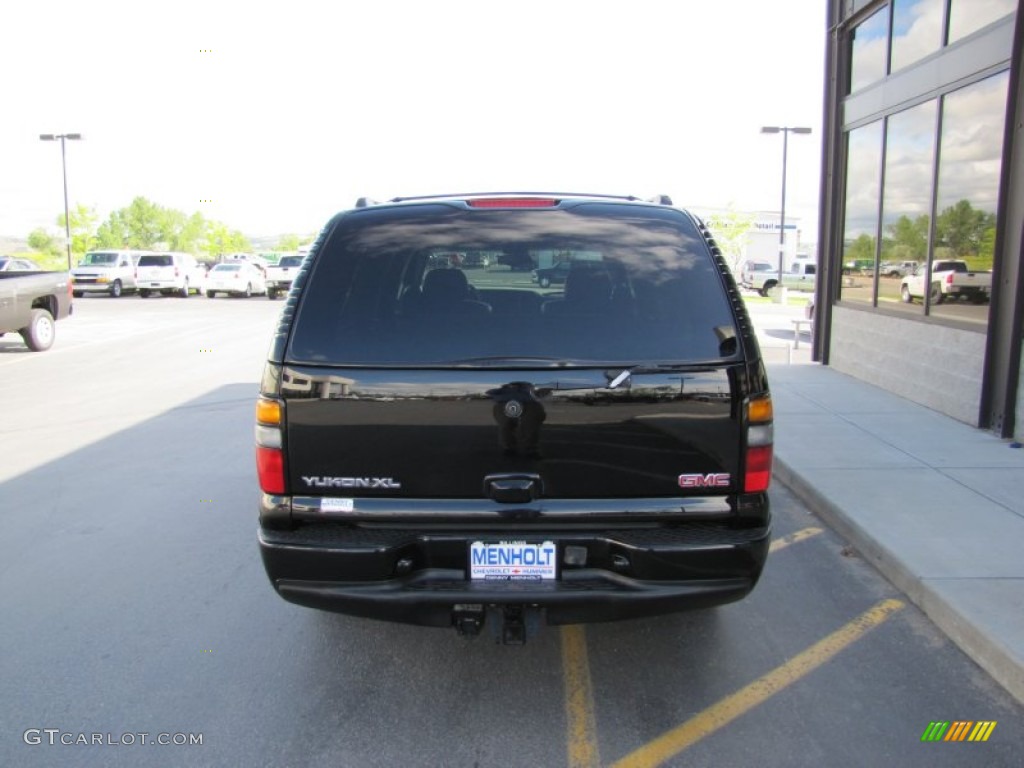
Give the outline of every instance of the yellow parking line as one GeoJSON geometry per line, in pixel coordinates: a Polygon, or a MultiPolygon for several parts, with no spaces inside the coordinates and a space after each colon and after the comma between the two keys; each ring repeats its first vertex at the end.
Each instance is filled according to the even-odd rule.
{"type": "Polygon", "coordinates": [[[790,545],[811,537],[822,533],[823,529],[816,527],[809,527],[770,542],[769,553],[773,553],[790,545]]]}
{"type": "Polygon", "coordinates": [[[565,682],[565,706],[568,725],[568,763],[571,768],[597,768],[600,764],[591,680],[587,651],[585,629],[580,625],[562,626],[561,635],[562,656],[565,682]]]}
{"type": "Polygon", "coordinates": [[[623,758],[614,764],[613,768],[636,768],[659,765],[721,728],[819,667],[872,629],[880,625],[894,613],[904,607],[902,601],[891,599],[882,602],[827,637],[810,647],[779,667],[623,758]]]}

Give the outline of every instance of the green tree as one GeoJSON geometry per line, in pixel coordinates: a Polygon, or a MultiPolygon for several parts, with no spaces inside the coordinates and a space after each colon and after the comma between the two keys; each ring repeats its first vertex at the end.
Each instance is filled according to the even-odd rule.
{"type": "Polygon", "coordinates": [[[756,219],[753,215],[736,211],[731,204],[725,213],[717,213],[708,218],[707,224],[732,271],[737,275],[748,241],[748,234],[756,219]]]}
{"type": "Polygon", "coordinates": [[[873,263],[875,258],[875,239],[867,233],[863,233],[847,245],[844,256],[844,262],[869,262],[873,263]]]}
{"type": "Polygon", "coordinates": [[[126,231],[127,239],[125,245],[130,248],[143,249],[152,249],[158,242],[162,242],[165,235],[166,216],[160,206],[140,196],[135,198],[129,206],[121,210],[121,217],[126,231]]]}
{"type": "Polygon", "coordinates": [[[938,215],[936,222],[936,235],[937,243],[952,250],[956,258],[967,260],[973,268],[991,268],[994,246],[995,214],[976,209],[966,200],[960,200],[956,204],[945,209],[938,215]],[[982,262],[987,262],[987,267],[983,267],[982,262]],[[991,250],[987,249],[991,240],[991,250]]]}
{"type": "Polygon", "coordinates": [[[289,234],[281,237],[273,250],[288,252],[296,251],[300,244],[300,239],[298,235],[293,234],[289,234]]]}
{"type": "Polygon", "coordinates": [[[247,238],[239,230],[231,230],[224,224],[220,222],[208,222],[205,238],[205,243],[201,246],[212,259],[219,259],[222,255],[230,253],[245,252],[251,250],[251,246],[247,238]]]}
{"type": "MultiPolygon", "coordinates": [[[[97,241],[96,228],[99,217],[94,207],[91,208],[79,203],[69,213],[72,246],[71,249],[75,262],[88,251],[95,247],[97,241]]],[[[65,229],[65,216],[62,212],[57,218],[57,224],[61,229],[65,229]]]]}
{"type": "Polygon", "coordinates": [[[127,228],[120,211],[116,211],[109,216],[107,220],[100,225],[97,230],[96,243],[97,247],[102,248],[119,249],[125,247],[128,240],[127,228]]]}
{"type": "Polygon", "coordinates": [[[912,220],[907,214],[902,216],[893,223],[885,226],[887,237],[883,239],[882,260],[887,261],[906,260],[925,261],[927,250],[930,221],[929,215],[923,214],[912,220]]]}
{"type": "Polygon", "coordinates": [[[65,250],[55,237],[41,227],[32,231],[27,238],[28,244],[33,250],[52,257],[60,256],[65,250]]]}
{"type": "Polygon", "coordinates": [[[170,238],[171,249],[195,254],[201,250],[201,244],[205,238],[208,223],[200,213],[194,213],[190,216],[182,216],[177,229],[170,238]]]}

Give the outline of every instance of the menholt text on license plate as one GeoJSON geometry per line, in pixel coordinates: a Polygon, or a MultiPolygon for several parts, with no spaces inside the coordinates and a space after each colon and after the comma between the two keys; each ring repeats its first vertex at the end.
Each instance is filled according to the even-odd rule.
{"type": "Polygon", "coordinates": [[[554,580],[556,576],[556,546],[553,542],[531,543],[519,541],[485,542],[477,541],[470,545],[470,570],[471,580],[554,580]]]}

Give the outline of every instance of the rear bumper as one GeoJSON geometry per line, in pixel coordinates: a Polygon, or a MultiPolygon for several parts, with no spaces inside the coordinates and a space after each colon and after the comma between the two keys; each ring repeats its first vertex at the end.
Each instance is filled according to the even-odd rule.
{"type": "Polygon", "coordinates": [[[526,606],[542,608],[549,624],[607,621],[656,615],[737,601],[755,587],[767,556],[771,526],[735,529],[719,524],[695,524],[614,530],[444,531],[347,527],[331,524],[312,525],[293,531],[260,530],[259,541],[264,564],[273,586],[284,599],[305,606],[371,618],[431,626],[452,626],[457,612],[469,606],[526,606]],[[558,544],[559,578],[549,581],[473,581],[468,578],[469,545],[474,541],[511,539],[532,541],[551,540],[558,544]],[[577,565],[565,564],[566,546],[586,549],[586,561],[577,565]]]}

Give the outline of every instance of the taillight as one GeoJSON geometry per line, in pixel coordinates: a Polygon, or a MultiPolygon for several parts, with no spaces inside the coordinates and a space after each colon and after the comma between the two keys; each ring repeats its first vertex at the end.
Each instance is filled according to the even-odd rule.
{"type": "Polygon", "coordinates": [[[284,419],[283,404],[279,401],[260,396],[256,404],[256,422],[255,433],[257,470],[260,488],[263,492],[271,494],[281,494],[285,493],[282,429],[284,419]]]}
{"type": "Polygon", "coordinates": [[[954,273],[951,272],[947,274],[945,279],[948,286],[952,286],[953,285],[954,277],[954,273]]]}
{"type": "Polygon", "coordinates": [[[747,406],[747,447],[745,460],[744,492],[751,493],[766,491],[770,485],[773,455],[773,409],[770,395],[766,394],[749,399],[747,406]]]}

